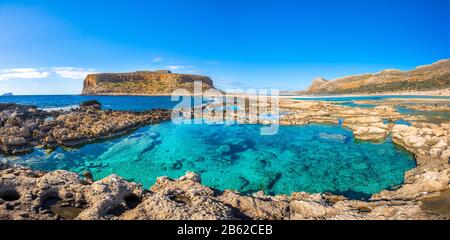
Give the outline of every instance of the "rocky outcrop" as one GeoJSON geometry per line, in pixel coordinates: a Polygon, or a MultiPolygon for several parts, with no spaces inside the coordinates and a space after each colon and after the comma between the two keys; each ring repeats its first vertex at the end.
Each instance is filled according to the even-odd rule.
{"type": "Polygon", "coordinates": [[[310,92],[315,92],[319,90],[322,85],[328,83],[329,81],[323,78],[319,77],[320,78],[317,78],[313,80],[311,86],[305,91],[310,92]]]}
{"type": "Polygon", "coordinates": [[[89,102],[91,103],[81,104],[80,108],[64,111],[59,111],[47,112],[40,110],[33,106],[25,106],[13,104],[0,104],[0,150],[5,154],[21,154],[31,151],[36,147],[53,148],[57,146],[74,146],[115,136],[126,133],[146,124],[156,123],[170,119],[170,110],[154,110],[141,112],[101,111],[98,102],[89,102]]]}
{"type": "Polygon", "coordinates": [[[367,74],[345,77],[330,81],[327,81],[323,79],[314,80],[310,88],[303,92],[300,93],[305,94],[353,94],[399,92],[424,91],[443,89],[450,87],[450,59],[442,60],[433,64],[419,67],[410,71],[390,70],[386,70],[373,74],[367,74]]]}
{"type": "Polygon", "coordinates": [[[413,126],[395,125],[392,129],[392,137],[393,141],[415,155],[416,159],[417,167],[409,171],[405,175],[405,184],[395,191],[383,191],[373,196],[372,199],[403,198],[417,199],[428,195],[433,192],[441,191],[449,188],[450,180],[450,124],[446,123],[440,125],[427,123],[418,123],[413,126]]]}
{"type": "Polygon", "coordinates": [[[450,156],[450,123],[444,123],[439,125],[428,123],[417,123],[413,126],[397,125],[393,126],[392,133],[393,141],[398,144],[404,146],[409,151],[426,159],[428,158],[441,159],[443,164],[448,163],[450,156]]]}
{"type": "Polygon", "coordinates": [[[143,189],[140,185],[128,182],[118,176],[113,175],[93,183],[72,173],[64,171],[45,172],[33,171],[27,168],[7,166],[0,163],[0,219],[75,219],[79,220],[108,219],[139,220],[194,219],[200,220],[205,219],[211,220],[224,219],[266,219],[271,220],[280,219],[284,220],[293,219],[449,219],[448,212],[442,211],[446,207],[435,203],[441,198],[445,198],[449,189],[444,187],[441,192],[431,192],[427,195],[415,199],[399,197],[364,201],[347,199],[341,196],[325,194],[294,193],[290,196],[266,196],[262,192],[251,195],[244,195],[234,191],[221,192],[215,189],[207,187],[201,184],[201,179],[197,174],[188,172],[185,176],[175,180],[164,177],[159,178],[153,187],[149,190],[143,189]]]}
{"type": "Polygon", "coordinates": [[[301,101],[283,100],[280,104],[280,111],[289,114],[284,114],[280,119],[280,125],[303,125],[313,123],[324,123],[337,124],[341,122],[342,126],[352,130],[356,139],[367,141],[375,141],[382,140],[389,134],[394,122],[395,121],[406,117],[397,112],[392,106],[378,106],[372,109],[346,107],[327,102],[313,101],[301,101]]]}
{"type": "Polygon", "coordinates": [[[175,89],[184,89],[188,91],[192,94],[194,87],[194,82],[202,82],[202,90],[214,88],[213,82],[209,77],[196,75],[180,74],[171,73],[170,71],[156,71],[152,72],[148,71],[138,71],[140,72],[124,73],[108,73],[92,74],[88,75],[84,81],[84,84],[82,94],[87,95],[170,95],[175,89]]]}

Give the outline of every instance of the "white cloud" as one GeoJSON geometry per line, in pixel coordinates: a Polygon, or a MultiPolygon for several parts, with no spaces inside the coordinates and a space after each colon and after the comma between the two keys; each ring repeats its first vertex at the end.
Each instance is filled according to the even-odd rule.
{"type": "Polygon", "coordinates": [[[170,66],[165,67],[171,70],[176,70],[185,69],[188,67],[184,66],[177,65],[174,65],[170,66]]]}
{"type": "Polygon", "coordinates": [[[153,62],[157,63],[158,62],[162,62],[164,59],[161,57],[154,57],[153,60],[153,62]]]}
{"type": "Polygon", "coordinates": [[[0,72],[0,80],[19,79],[32,79],[47,78],[50,74],[51,73],[47,71],[42,69],[30,68],[14,68],[12,69],[5,69],[1,71],[0,72]]]}
{"type": "Polygon", "coordinates": [[[54,73],[63,78],[74,79],[83,79],[89,74],[97,73],[92,69],[77,68],[69,67],[59,67],[57,68],[53,68],[54,73]]]}
{"type": "Polygon", "coordinates": [[[0,70],[0,80],[21,79],[42,79],[47,78],[52,75],[56,75],[62,78],[73,79],[83,79],[89,74],[96,73],[96,71],[92,69],[77,68],[71,67],[57,67],[53,68],[15,68],[0,70]]]}

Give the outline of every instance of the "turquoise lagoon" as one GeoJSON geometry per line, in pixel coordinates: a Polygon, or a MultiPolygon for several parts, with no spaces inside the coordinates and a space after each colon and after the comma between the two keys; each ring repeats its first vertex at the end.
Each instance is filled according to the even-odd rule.
{"type": "MultiPolygon", "coordinates": [[[[288,194],[301,191],[313,193],[326,192],[338,193],[353,198],[365,198],[384,189],[394,188],[402,184],[405,171],[415,168],[414,157],[389,139],[378,143],[356,141],[350,131],[337,125],[281,126],[278,133],[272,136],[260,136],[261,125],[176,125],[171,122],[166,122],[161,124],[144,127],[129,135],[107,141],[90,144],[76,149],[67,149],[59,148],[51,152],[42,149],[38,149],[27,155],[11,157],[0,156],[14,163],[27,165],[35,169],[48,170],[62,169],[81,173],[89,170],[97,180],[112,174],[117,174],[128,180],[141,183],[147,188],[154,184],[157,177],[164,176],[175,178],[182,176],[187,171],[193,171],[200,174],[204,184],[221,190],[230,189],[246,193],[252,193],[262,190],[269,194],[288,194]]],[[[170,108],[177,104],[166,97],[88,97],[80,96],[60,97],[48,96],[32,97],[1,97],[0,102],[5,102],[5,98],[10,98],[11,102],[34,104],[44,108],[49,107],[62,107],[79,104],[83,100],[96,99],[102,102],[104,108],[120,110],[145,110],[153,108],[170,108]]]]}
{"type": "Polygon", "coordinates": [[[58,149],[50,153],[43,150],[37,150],[31,154],[9,159],[14,162],[27,165],[37,169],[50,170],[63,169],[80,173],[90,171],[97,180],[112,174],[117,174],[129,180],[141,183],[146,187],[152,186],[158,176],[180,177],[187,171],[193,171],[200,174],[204,184],[221,190],[230,189],[251,193],[262,190],[270,194],[289,194],[293,192],[304,191],[313,193],[324,192],[340,193],[355,198],[367,197],[374,193],[403,184],[403,173],[416,165],[413,156],[393,144],[389,139],[381,143],[357,142],[353,137],[351,132],[338,126],[317,125],[281,127],[278,134],[271,136],[260,136],[260,125],[178,125],[169,122],[161,124],[145,127],[128,136],[110,141],[87,145],[78,149],[58,149]]]}

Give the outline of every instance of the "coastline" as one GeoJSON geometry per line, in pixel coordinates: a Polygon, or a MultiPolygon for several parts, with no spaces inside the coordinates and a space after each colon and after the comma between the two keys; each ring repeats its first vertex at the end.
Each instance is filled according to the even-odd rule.
{"type": "MultiPolygon", "coordinates": [[[[50,195],[71,206],[77,205],[80,212],[75,219],[239,219],[243,217],[253,219],[444,219],[450,216],[440,215],[440,209],[424,210],[423,206],[430,199],[445,197],[449,190],[450,170],[448,160],[450,150],[446,150],[450,128],[450,124],[421,124],[412,126],[396,125],[386,125],[377,118],[367,118],[363,116],[375,114],[373,110],[355,109],[349,116],[349,108],[315,102],[304,105],[288,102],[284,107],[289,107],[294,116],[301,116],[301,111],[315,111],[320,108],[324,116],[315,116],[310,119],[285,119],[283,125],[303,125],[309,123],[336,123],[335,119],[324,117],[327,113],[322,111],[337,112],[337,117],[343,110],[351,120],[349,127],[357,137],[363,140],[383,138],[392,133],[394,142],[415,155],[417,167],[405,173],[403,184],[394,190],[384,190],[367,200],[348,199],[342,196],[328,193],[313,194],[302,192],[293,192],[289,196],[283,195],[269,196],[261,192],[249,195],[227,190],[222,192],[203,185],[199,176],[193,173],[189,173],[175,181],[166,177],[160,177],[148,193],[138,184],[126,181],[116,175],[94,182],[89,178],[89,174],[83,179],[76,174],[64,171],[41,172],[18,166],[4,166],[0,174],[0,183],[7,181],[8,185],[0,184],[8,189],[0,189],[5,198],[10,199],[16,196],[23,196],[36,189],[45,180],[59,184],[49,186],[57,192],[50,195]],[[140,202],[133,208],[126,208],[119,216],[109,213],[119,206],[127,203],[131,197],[140,202]],[[441,150],[437,151],[435,146],[429,146],[422,137],[423,133],[435,141],[441,150]],[[69,192],[71,196],[83,196],[89,200],[84,206],[80,201],[66,196],[69,192]],[[115,189],[112,193],[101,190],[95,190],[99,185],[115,189]],[[206,214],[201,215],[195,214],[202,209],[206,214]],[[233,215],[236,210],[245,215],[233,215]],[[11,183],[15,192],[11,192],[11,183]],[[158,209],[154,206],[166,206],[158,209]]],[[[62,217],[54,212],[32,213],[30,209],[38,207],[44,202],[48,201],[46,190],[40,190],[43,197],[31,202],[19,197],[20,204],[12,210],[0,209],[0,217],[10,219],[49,219],[62,217]],[[21,215],[24,211],[28,213],[28,218],[21,215]]],[[[395,117],[392,111],[387,108],[376,109],[375,113],[395,117]]],[[[9,201],[0,204],[9,208],[9,201]]]]}
{"type": "Polygon", "coordinates": [[[450,97],[450,88],[438,90],[430,91],[422,91],[400,92],[390,92],[371,94],[362,93],[360,94],[340,94],[332,95],[334,94],[314,95],[307,94],[303,95],[302,94],[296,95],[292,95],[280,96],[280,98],[290,98],[294,97],[309,98],[320,98],[341,97],[365,97],[365,96],[369,97],[374,96],[372,97],[381,96],[422,96],[443,97],[450,97]]]}
{"type": "MultiPolygon", "coordinates": [[[[370,93],[341,94],[293,94],[274,96],[270,97],[285,98],[328,98],[337,97],[335,98],[344,97],[359,97],[394,96],[420,96],[443,97],[450,97],[450,87],[445,89],[436,90],[430,91],[421,91],[399,92],[370,93]]],[[[130,97],[135,96],[163,97],[168,97],[173,95],[171,94],[141,94],[119,93],[97,94],[85,94],[81,93],[79,94],[57,94],[35,95],[20,95],[4,96],[0,96],[1,97],[10,97],[33,96],[84,96],[88,97],[103,96],[126,96],[130,97]]],[[[244,97],[253,95],[245,94],[234,93],[229,96],[237,96],[244,97]]],[[[183,96],[203,96],[203,94],[190,94],[188,95],[180,95],[183,96]]]]}

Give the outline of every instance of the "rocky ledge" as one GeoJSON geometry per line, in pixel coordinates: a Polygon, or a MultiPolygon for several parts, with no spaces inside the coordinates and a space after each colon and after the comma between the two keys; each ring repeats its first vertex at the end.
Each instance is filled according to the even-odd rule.
{"type": "MultiPolygon", "coordinates": [[[[244,195],[234,191],[221,191],[201,185],[201,178],[197,174],[189,172],[175,181],[166,177],[159,177],[150,190],[146,190],[136,183],[130,183],[115,175],[93,182],[90,178],[82,179],[76,174],[65,171],[41,172],[18,166],[14,167],[3,164],[0,169],[0,219],[38,219],[119,220],[204,219],[212,220],[225,219],[267,219],[271,220],[318,219],[446,219],[450,217],[448,209],[449,192],[447,176],[445,187],[441,186],[434,191],[420,197],[412,198],[398,196],[372,199],[367,201],[353,200],[329,194],[294,193],[290,196],[265,196],[262,192],[251,195],[244,195]]],[[[430,175],[415,182],[416,186],[426,186],[436,175],[430,175]]]]}
{"type": "Polygon", "coordinates": [[[125,133],[146,124],[161,122],[170,119],[170,111],[166,110],[154,110],[143,112],[101,111],[99,102],[87,102],[80,105],[80,108],[64,111],[54,111],[48,112],[38,109],[34,106],[28,106],[12,104],[0,104],[0,151],[6,154],[20,154],[32,151],[35,147],[52,148],[59,146],[74,146],[111,137],[125,133]]]}
{"type": "Polygon", "coordinates": [[[183,89],[190,92],[191,94],[194,93],[194,82],[198,82],[202,84],[201,90],[209,89],[214,87],[213,81],[208,77],[199,75],[181,74],[176,74],[166,70],[160,70],[156,71],[140,71],[128,73],[110,73],[90,74],[85,78],[82,93],[86,95],[171,95],[176,89],[183,89]]]}

